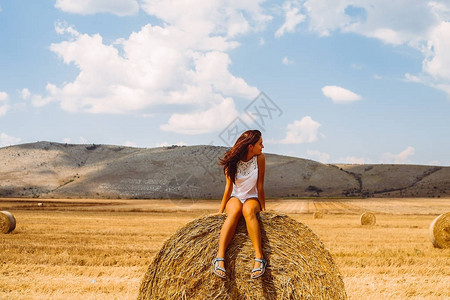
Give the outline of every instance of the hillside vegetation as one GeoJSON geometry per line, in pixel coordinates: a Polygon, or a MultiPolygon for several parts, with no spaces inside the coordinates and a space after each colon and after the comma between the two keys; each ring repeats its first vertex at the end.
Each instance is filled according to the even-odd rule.
{"type": "MultiPolygon", "coordinates": [[[[37,142],[0,148],[0,197],[88,198],[191,198],[216,199],[222,196],[225,182],[222,169],[218,164],[218,159],[228,148],[213,146],[177,146],[153,148],[139,148],[105,145],[76,145],[47,142],[37,142]]],[[[450,167],[411,165],[340,165],[324,164],[310,160],[266,153],[266,177],[265,181],[266,197],[438,197],[450,195],[450,167]]]]}

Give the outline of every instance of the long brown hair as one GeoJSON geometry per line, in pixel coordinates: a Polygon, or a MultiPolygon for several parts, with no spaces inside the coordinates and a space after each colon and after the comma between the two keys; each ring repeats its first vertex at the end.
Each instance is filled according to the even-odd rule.
{"type": "Polygon", "coordinates": [[[224,172],[227,176],[229,176],[234,184],[237,171],[237,164],[239,160],[243,160],[247,157],[249,145],[254,145],[258,142],[261,137],[261,132],[258,130],[248,130],[243,133],[239,137],[232,148],[225,153],[223,158],[221,158],[219,164],[223,166],[224,172]]]}

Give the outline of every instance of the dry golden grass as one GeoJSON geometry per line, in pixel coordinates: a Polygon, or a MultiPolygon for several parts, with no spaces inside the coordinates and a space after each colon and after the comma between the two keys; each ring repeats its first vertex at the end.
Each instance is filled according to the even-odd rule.
{"type": "MultiPolygon", "coordinates": [[[[303,220],[322,240],[331,252],[344,278],[346,289],[350,299],[448,299],[450,295],[449,285],[450,281],[450,250],[440,251],[434,248],[429,238],[428,227],[434,216],[422,215],[410,215],[406,216],[392,215],[378,215],[377,225],[369,227],[360,225],[358,215],[333,215],[328,218],[326,224],[318,220],[303,220]]],[[[302,219],[302,215],[297,216],[302,219]]]]}
{"type": "MultiPolygon", "coordinates": [[[[35,202],[44,202],[44,207],[32,206],[33,200],[22,200],[15,202],[0,200],[0,209],[13,212],[17,222],[16,229],[10,234],[0,236],[0,299],[136,299],[141,281],[153,257],[162,245],[176,230],[191,220],[217,209],[219,202],[215,201],[204,203],[200,201],[190,205],[183,203],[172,206],[159,201],[132,201],[120,200],[104,203],[100,200],[83,202],[91,204],[74,206],[79,200],[55,201],[52,206],[41,199],[35,202]]],[[[330,251],[344,279],[349,299],[448,299],[450,295],[450,249],[435,249],[431,243],[428,231],[430,224],[437,215],[450,209],[450,199],[430,199],[428,204],[415,199],[389,200],[366,199],[346,201],[316,201],[310,200],[268,201],[267,207],[285,212],[310,227],[330,251]],[[377,222],[375,226],[368,227],[360,225],[359,215],[362,210],[370,210],[377,213],[377,222]],[[327,219],[314,219],[312,213],[317,206],[327,210],[327,219]],[[305,205],[312,208],[306,213],[296,213],[296,209],[305,205]],[[395,205],[401,207],[400,214],[395,211],[395,205]]]]}

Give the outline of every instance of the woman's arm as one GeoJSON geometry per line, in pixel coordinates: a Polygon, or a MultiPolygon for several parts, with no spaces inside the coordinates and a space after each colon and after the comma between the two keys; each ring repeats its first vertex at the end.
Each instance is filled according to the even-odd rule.
{"type": "Polygon", "coordinates": [[[261,206],[261,210],[265,212],[265,199],[264,186],[265,166],[265,156],[264,154],[260,154],[257,158],[258,168],[258,177],[257,184],[258,198],[261,206]]]}
{"type": "Polygon", "coordinates": [[[233,188],[233,184],[231,180],[227,174],[226,177],[226,184],[225,189],[222,200],[221,205],[219,210],[219,214],[223,213],[225,210],[226,205],[231,195],[233,188]]]}

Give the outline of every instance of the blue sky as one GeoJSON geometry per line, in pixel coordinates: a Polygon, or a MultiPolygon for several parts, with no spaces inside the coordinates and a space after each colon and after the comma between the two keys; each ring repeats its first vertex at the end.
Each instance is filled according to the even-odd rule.
{"type": "Polygon", "coordinates": [[[248,127],[262,130],[266,152],[306,158],[326,163],[399,163],[449,166],[450,88],[450,1],[397,0],[362,1],[338,0],[279,1],[121,0],[76,0],[33,1],[0,0],[0,146],[42,141],[155,147],[167,145],[231,144],[236,132],[248,127]]]}

